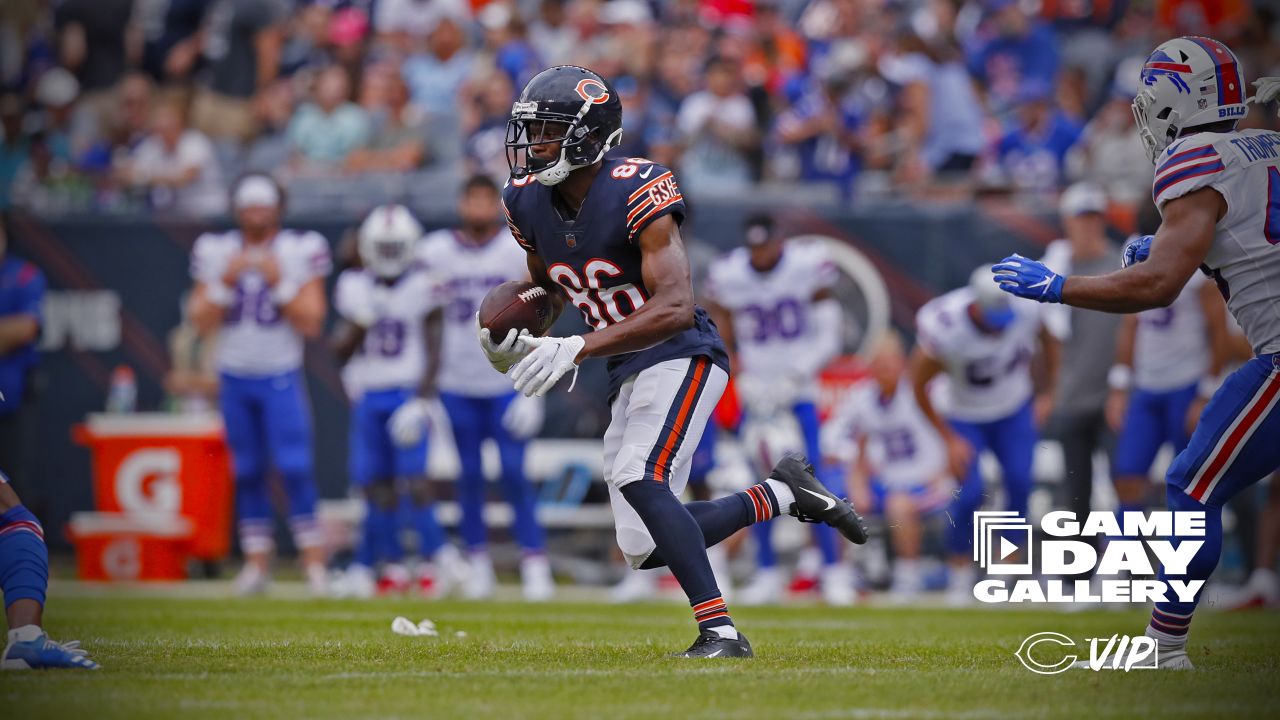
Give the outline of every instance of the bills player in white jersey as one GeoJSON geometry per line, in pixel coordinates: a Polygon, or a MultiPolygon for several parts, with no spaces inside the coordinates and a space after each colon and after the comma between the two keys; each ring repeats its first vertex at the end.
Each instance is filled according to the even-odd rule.
{"type": "Polygon", "coordinates": [[[856,510],[885,517],[895,555],[891,593],[898,599],[911,599],[923,590],[923,579],[919,561],[923,540],[923,518],[946,508],[951,499],[954,485],[946,473],[946,456],[941,438],[920,410],[906,374],[906,354],[901,336],[891,330],[878,341],[869,361],[870,379],[853,387],[824,426],[822,441],[826,456],[833,457],[846,468],[846,483],[856,510]]]}
{"type": "MultiPolygon", "coordinates": [[[[809,458],[821,458],[819,440],[820,426],[816,404],[818,371],[839,351],[842,332],[840,307],[831,290],[838,274],[826,251],[819,244],[788,242],[775,231],[773,219],[765,214],[749,218],[744,229],[745,245],[717,260],[708,271],[705,302],[730,353],[737,389],[747,416],[743,424],[752,422],[754,417],[773,423],[774,412],[790,412],[799,426],[805,447],[789,449],[804,452],[809,458]]],[[[751,583],[742,590],[739,601],[747,605],[781,601],[786,582],[777,565],[769,523],[757,523],[751,528],[758,545],[758,570],[751,583]]],[[[824,564],[821,584],[825,599],[831,604],[846,605],[853,603],[853,579],[847,565],[841,564],[834,531],[827,525],[815,524],[812,530],[824,564]]],[[[766,474],[778,458],[767,458],[757,469],[766,474]]]]}
{"type": "Polygon", "coordinates": [[[1149,483],[1148,474],[1160,448],[1167,442],[1176,454],[1184,450],[1202,406],[1221,383],[1228,354],[1227,322],[1223,301],[1216,287],[1200,272],[1193,275],[1171,305],[1125,316],[1118,332],[1116,361],[1107,378],[1111,389],[1107,404],[1107,423],[1119,434],[1111,464],[1120,513],[1144,510],[1149,483]]]}
{"type": "MultiPolygon", "coordinates": [[[[1253,347],[1255,357],[1227,377],[1205,407],[1186,448],[1175,459],[1166,475],[1168,509],[1204,513],[1204,536],[1186,539],[1203,542],[1182,575],[1161,570],[1161,580],[1206,581],[1217,566],[1222,545],[1222,504],[1280,466],[1280,300],[1280,132],[1234,129],[1248,110],[1244,74],[1236,56],[1226,45],[1209,38],[1193,36],[1172,39],[1157,47],[1143,67],[1133,109],[1141,137],[1156,168],[1153,196],[1163,221],[1154,238],[1139,238],[1126,247],[1124,268],[1104,276],[1059,276],[1042,264],[1014,255],[994,267],[996,283],[1008,292],[1033,299],[1119,313],[1137,312],[1172,305],[1198,267],[1214,280],[1253,347]]],[[[1159,642],[1159,667],[1190,669],[1185,640],[1202,590],[1190,603],[1167,599],[1156,603],[1146,633],[1159,642]]],[[[1254,102],[1264,103],[1280,99],[1280,77],[1257,80],[1254,102]]]]}
{"type": "Polygon", "coordinates": [[[462,593],[472,599],[492,596],[495,586],[493,566],[487,550],[488,533],[483,516],[487,485],[481,461],[481,444],[487,439],[494,441],[499,454],[501,491],[514,512],[513,532],[523,554],[520,568],[525,599],[538,601],[550,599],[554,591],[543,531],[536,517],[534,491],[523,470],[527,441],[539,431],[543,418],[543,399],[517,396],[508,378],[491,368],[475,339],[477,311],[483,298],[494,287],[508,281],[529,279],[526,256],[503,221],[497,186],[485,176],[478,175],[466,180],[458,207],[461,227],[437,231],[426,236],[418,247],[418,260],[435,274],[443,290],[444,314],[443,359],[438,380],[440,397],[448,415],[461,465],[457,491],[462,514],[460,530],[471,568],[462,593]]]}
{"type": "Polygon", "coordinates": [[[386,204],[371,211],[358,230],[358,252],[363,267],[341,272],[335,288],[334,305],[343,321],[334,332],[334,348],[340,362],[345,363],[360,391],[351,411],[351,479],[366,497],[367,511],[355,564],[347,574],[348,590],[361,597],[372,593],[377,564],[385,563],[377,589],[383,593],[406,591],[411,579],[403,564],[404,551],[399,539],[401,495],[406,495],[410,523],[419,536],[419,551],[426,562],[421,565],[418,583],[422,593],[434,596],[444,593],[454,574],[447,572],[437,578],[436,567],[453,568],[455,555],[436,519],[425,475],[427,451],[426,422],[435,393],[440,358],[442,319],[439,292],[431,275],[414,267],[416,246],[424,231],[406,207],[386,204]]]}
{"type": "Polygon", "coordinates": [[[919,408],[945,441],[950,471],[961,484],[948,510],[952,521],[947,530],[946,548],[950,558],[949,603],[960,604],[971,601],[975,570],[970,562],[973,515],[983,504],[984,487],[978,463],[980,453],[989,449],[1000,463],[1007,508],[1026,516],[1032,481],[1032,463],[1039,427],[1050,412],[1051,392],[1036,395],[1031,367],[1038,350],[1043,357],[1045,369],[1043,388],[1053,388],[1057,380],[1058,344],[1042,321],[1040,309],[1032,303],[1014,301],[993,290],[987,265],[975,270],[968,285],[927,302],[917,313],[918,345],[911,358],[912,383],[919,408]],[[945,417],[935,409],[929,389],[932,378],[945,372],[948,390],[945,417]]]}
{"type": "Polygon", "coordinates": [[[283,191],[267,174],[248,174],[234,185],[231,198],[238,229],[199,236],[194,246],[191,271],[195,282],[190,315],[202,335],[218,329],[221,408],[234,466],[240,541],[247,562],[237,579],[237,589],[244,594],[263,591],[269,579],[269,564],[274,550],[273,511],[266,477],[271,464],[281,474],[289,501],[289,522],[313,594],[325,593],[324,541],[315,517],[317,494],[313,469],[311,414],[302,372],[304,339],[320,335],[327,308],[323,283],[331,268],[330,248],[324,237],[314,232],[282,229],[283,191]]]}

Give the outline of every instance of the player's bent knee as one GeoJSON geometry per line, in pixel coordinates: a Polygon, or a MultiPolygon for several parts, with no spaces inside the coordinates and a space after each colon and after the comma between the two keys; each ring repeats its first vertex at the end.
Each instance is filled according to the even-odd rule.
{"type": "Polygon", "coordinates": [[[626,446],[621,449],[614,461],[609,477],[609,482],[616,488],[620,490],[624,487],[643,478],[643,463],[639,457],[639,449],[634,446],[626,446]]]}
{"type": "Polygon", "coordinates": [[[645,560],[656,550],[656,544],[646,531],[634,528],[619,527],[617,531],[617,540],[619,548],[632,569],[640,569],[645,560]]]}

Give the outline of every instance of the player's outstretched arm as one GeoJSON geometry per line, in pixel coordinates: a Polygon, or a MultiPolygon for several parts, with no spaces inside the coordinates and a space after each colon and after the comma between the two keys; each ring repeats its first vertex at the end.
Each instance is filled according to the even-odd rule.
{"type": "Polygon", "coordinates": [[[643,229],[638,240],[641,253],[643,280],[651,297],[625,320],[584,336],[585,343],[575,362],[589,357],[603,357],[641,350],[660,343],[693,326],[695,308],[689,263],[677,225],[671,215],[658,218],[643,229]]]}
{"type": "Polygon", "coordinates": [[[1164,204],[1162,224],[1153,242],[1148,260],[1102,276],[1074,276],[1063,279],[1039,262],[1014,255],[994,266],[995,280],[1001,288],[1015,295],[1043,302],[1059,302],[1082,308],[1115,313],[1130,313],[1171,305],[1206,256],[1213,242],[1216,224],[1227,210],[1225,199],[1213,188],[1202,188],[1164,204]]]}

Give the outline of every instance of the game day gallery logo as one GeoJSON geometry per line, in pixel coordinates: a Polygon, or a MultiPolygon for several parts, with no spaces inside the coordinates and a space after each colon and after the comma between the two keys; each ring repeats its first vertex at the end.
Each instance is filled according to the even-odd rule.
{"type": "Polygon", "coordinates": [[[989,577],[978,582],[972,590],[976,599],[985,603],[1146,603],[1170,601],[1191,602],[1205,581],[1201,580],[1178,580],[1176,576],[1185,576],[1188,565],[1203,544],[1205,520],[1203,512],[1125,512],[1120,520],[1112,512],[1091,512],[1082,521],[1068,511],[1049,512],[1041,518],[1039,539],[1033,524],[1011,511],[980,511],[974,513],[974,559],[989,577]],[[1102,581],[1092,588],[1088,579],[1066,579],[1086,575],[1091,569],[1102,581]],[[1168,583],[1155,577],[1161,565],[1167,570],[1168,583]]]}

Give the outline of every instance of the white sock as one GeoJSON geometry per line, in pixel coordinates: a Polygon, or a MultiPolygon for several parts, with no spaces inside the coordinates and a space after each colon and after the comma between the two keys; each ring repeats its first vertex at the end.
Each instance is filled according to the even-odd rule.
{"type": "Polygon", "coordinates": [[[736,640],[739,636],[738,633],[733,625],[723,625],[709,628],[714,632],[723,638],[732,640],[736,640]]]}
{"type": "Polygon", "coordinates": [[[773,479],[765,479],[764,484],[768,486],[773,493],[778,502],[779,509],[781,514],[789,514],[795,501],[794,495],[791,489],[786,483],[773,479]]]}
{"type": "Polygon", "coordinates": [[[9,642],[27,642],[40,638],[44,633],[43,629],[38,625],[30,624],[13,629],[8,632],[8,638],[9,642]]]}
{"type": "Polygon", "coordinates": [[[1148,625],[1145,632],[1146,636],[1156,639],[1160,649],[1165,650],[1181,650],[1185,649],[1187,639],[1187,635],[1177,636],[1173,636],[1155,629],[1148,625]]]}

